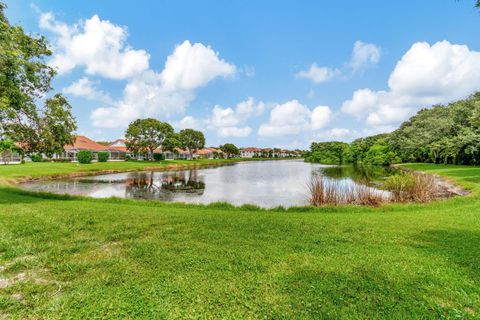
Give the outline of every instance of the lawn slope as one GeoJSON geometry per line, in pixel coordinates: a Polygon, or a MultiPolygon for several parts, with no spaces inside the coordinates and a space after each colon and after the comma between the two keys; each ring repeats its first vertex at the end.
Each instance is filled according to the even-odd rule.
{"type": "Polygon", "coordinates": [[[6,187],[0,189],[0,318],[142,318],[286,318],[406,318],[438,319],[443,318],[479,318],[480,298],[480,168],[413,164],[406,167],[445,176],[472,190],[471,195],[428,204],[390,205],[379,208],[341,207],[316,209],[302,208],[287,210],[258,210],[250,208],[234,208],[224,205],[199,206],[109,199],[104,200],[30,194],[6,187]]]}

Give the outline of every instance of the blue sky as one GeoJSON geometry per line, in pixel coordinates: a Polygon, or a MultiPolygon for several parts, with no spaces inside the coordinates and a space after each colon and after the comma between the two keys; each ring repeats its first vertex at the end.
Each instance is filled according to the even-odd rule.
{"type": "Polygon", "coordinates": [[[473,1],[435,0],[412,1],[231,1],[107,1],[7,1],[7,15],[12,23],[21,25],[29,32],[46,34],[54,52],[50,63],[60,69],[54,83],[54,91],[63,92],[69,97],[79,124],[78,133],[100,140],[113,140],[122,136],[128,123],[138,117],[154,117],[174,124],[176,128],[193,127],[204,131],[208,144],[213,146],[229,142],[242,146],[272,146],[292,148],[306,148],[312,141],[333,140],[349,141],[357,137],[391,130],[422,107],[462,98],[480,88],[480,46],[478,34],[480,27],[480,12],[473,7],[473,1]]]}

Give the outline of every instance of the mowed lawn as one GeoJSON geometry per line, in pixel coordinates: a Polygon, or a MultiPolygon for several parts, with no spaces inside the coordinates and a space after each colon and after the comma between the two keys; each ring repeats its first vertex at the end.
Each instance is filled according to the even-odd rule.
{"type": "MultiPolygon", "coordinates": [[[[268,319],[377,318],[400,319],[480,319],[480,167],[442,166],[420,164],[407,167],[444,175],[471,189],[472,195],[427,204],[389,205],[379,208],[346,207],[326,208],[295,208],[288,210],[260,210],[252,207],[236,208],[223,204],[200,206],[110,199],[102,200],[30,194],[6,187],[0,188],[0,318],[55,319],[172,319],[179,318],[224,319],[257,318],[268,319]]],[[[28,172],[15,172],[13,165],[7,170],[0,168],[0,176],[8,172],[7,178],[34,175],[36,168],[32,163],[28,172]]],[[[66,164],[55,164],[58,171],[66,164]]]]}

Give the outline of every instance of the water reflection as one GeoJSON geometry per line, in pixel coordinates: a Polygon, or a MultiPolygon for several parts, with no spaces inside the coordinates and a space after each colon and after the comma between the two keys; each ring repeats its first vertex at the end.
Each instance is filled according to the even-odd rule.
{"type": "Polygon", "coordinates": [[[323,168],[320,173],[325,176],[332,179],[350,179],[354,181],[359,184],[366,184],[372,186],[377,186],[387,177],[398,172],[398,170],[390,167],[361,166],[358,165],[353,165],[349,166],[334,166],[323,168]]]}
{"type": "Polygon", "coordinates": [[[371,187],[375,187],[375,181],[379,181],[386,175],[390,174],[387,170],[378,168],[338,167],[307,163],[297,160],[287,161],[242,162],[231,166],[172,172],[137,172],[103,175],[65,180],[47,181],[40,181],[27,184],[23,186],[28,190],[84,195],[99,198],[114,197],[195,203],[228,202],[235,205],[254,204],[264,207],[307,205],[310,196],[308,188],[308,184],[314,175],[322,175],[340,187],[347,188],[353,185],[367,184],[371,187]]]}
{"type": "Polygon", "coordinates": [[[203,194],[205,189],[205,184],[199,177],[198,170],[189,170],[191,171],[170,172],[158,174],[151,172],[130,173],[125,180],[125,189],[126,197],[130,198],[145,199],[155,199],[165,201],[172,201],[175,197],[175,193],[185,193],[199,196],[203,194]]]}

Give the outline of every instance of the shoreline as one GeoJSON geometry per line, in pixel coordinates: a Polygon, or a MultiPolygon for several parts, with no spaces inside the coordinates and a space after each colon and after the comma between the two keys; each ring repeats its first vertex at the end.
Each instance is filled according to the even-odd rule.
{"type": "Polygon", "coordinates": [[[435,174],[419,171],[413,170],[405,167],[401,164],[394,164],[390,166],[401,171],[414,174],[427,175],[432,176],[437,186],[439,186],[443,193],[437,197],[441,199],[449,198],[453,196],[467,196],[473,193],[471,191],[464,188],[459,185],[454,181],[445,177],[435,174]]]}
{"type": "MultiPolygon", "coordinates": [[[[25,183],[37,181],[45,181],[84,177],[109,174],[133,172],[148,171],[155,171],[159,172],[170,171],[177,171],[193,169],[197,169],[210,168],[233,165],[242,162],[265,161],[277,161],[300,160],[297,158],[261,158],[257,159],[251,158],[236,158],[234,159],[201,159],[204,163],[199,162],[187,163],[180,163],[168,164],[163,162],[151,163],[146,162],[146,166],[138,168],[110,169],[104,169],[70,172],[72,173],[58,174],[48,174],[36,177],[27,175],[15,178],[7,178],[2,181],[0,179],[0,185],[15,186],[25,183]]],[[[91,164],[76,164],[79,166],[87,166],[91,164]]],[[[188,162],[193,160],[184,160],[188,162]]]]}

